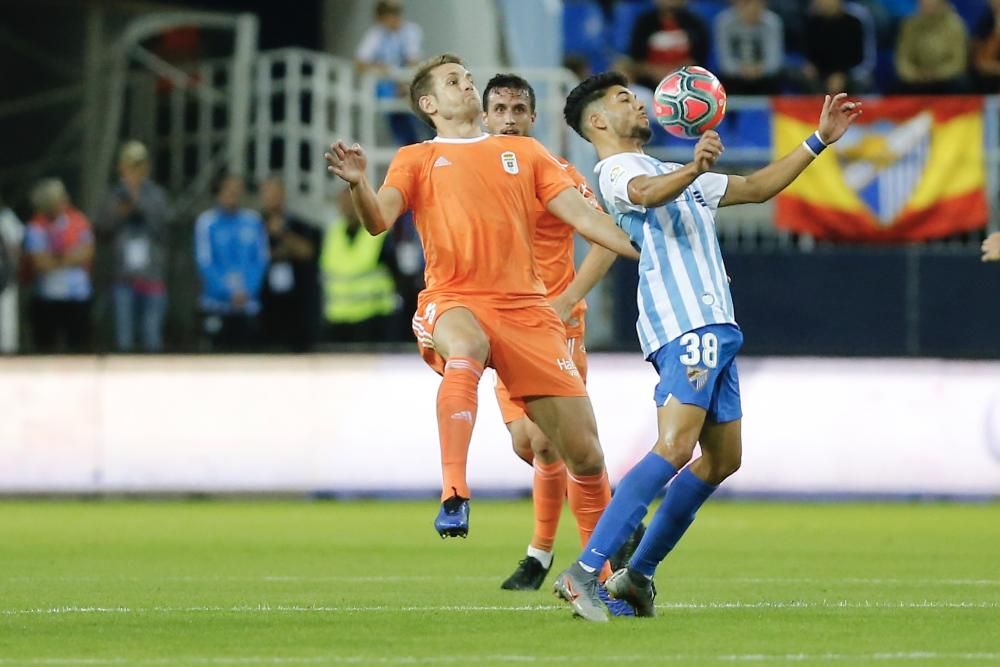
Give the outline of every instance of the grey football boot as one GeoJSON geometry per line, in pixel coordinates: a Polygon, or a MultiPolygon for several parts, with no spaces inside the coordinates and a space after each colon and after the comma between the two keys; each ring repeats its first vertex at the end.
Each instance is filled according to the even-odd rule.
{"type": "Polygon", "coordinates": [[[615,572],[605,581],[605,586],[610,596],[628,603],[634,608],[637,617],[656,617],[655,603],[656,589],[651,579],[647,579],[645,576],[626,567],[615,572]]]}
{"type": "Polygon", "coordinates": [[[553,589],[554,594],[570,604],[572,608],[574,615],[592,622],[606,622],[610,620],[608,609],[599,596],[597,572],[589,573],[582,568],[579,563],[575,563],[559,575],[555,581],[553,589]]]}

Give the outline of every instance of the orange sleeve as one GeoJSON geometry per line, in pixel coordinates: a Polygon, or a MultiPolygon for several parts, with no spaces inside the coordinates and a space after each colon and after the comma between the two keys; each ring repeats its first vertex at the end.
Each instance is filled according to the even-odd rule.
{"type": "Polygon", "coordinates": [[[577,188],[587,201],[596,209],[603,212],[603,208],[594,192],[586,179],[571,163],[565,162],[567,172],[574,182],[577,188]]]}
{"type": "Polygon", "coordinates": [[[399,150],[389,166],[382,188],[391,187],[396,189],[401,193],[403,200],[403,211],[409,210],[414,207],[418,185],[418,164],[412,149],[405,147],[399,150]]]}
{"type": "Polygon", "coordinates": [[[576,185],[564,166],[553,156],[548,152],[542,144],[532,139],[534,144],[532,154],[534,158],[533,168],[535,181],[536,197],[545,207],[556,196],[565,190],[571,188],[576,189],[576,185]]]}

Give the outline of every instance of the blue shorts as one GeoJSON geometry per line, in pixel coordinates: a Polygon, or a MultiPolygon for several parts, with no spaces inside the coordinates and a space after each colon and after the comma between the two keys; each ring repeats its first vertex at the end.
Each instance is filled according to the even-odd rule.
{"type": "Polygon", "coordinates": [[[654,392],[654,399],[658,407],[665,405],[671,396],[682,403],[698,406],[706,410],[708,420],[718,423],[733,421],[742,418],[738,376],[735,358],[743,342],[742,332],[737,326],[730,324],[710,325],[685,333],[659,349],[649,357],[660,378],[654,392]]]}

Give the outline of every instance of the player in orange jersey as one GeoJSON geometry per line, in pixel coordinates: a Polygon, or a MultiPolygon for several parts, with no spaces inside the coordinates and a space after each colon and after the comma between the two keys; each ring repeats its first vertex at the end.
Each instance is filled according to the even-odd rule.
{"type": "Polygon", "coordinates": [[[477,410],[477,386],[485,365],[495,368],[514,402],[521,405],[554,445],[570,471],[571,507],[581,524],[602,511],[611,495],[592,409],[579,372],[566,350],[565,329],[549,303],[532,254],[536,200],[589,239],[631,259],[638,256],[630,241],[608,216],[589,205],[561,165],[534,138],[493,136],[481,132],[481,101],[470,74],[457,56],[446,54],[422,63],[411,82],[411,105],[419,117],[437,130],[436,139],[401,148],[391,163],[383,187],[376,193],[366,178],[367,156],[359,145],[334,144],[326,155],[330,171],[350,184],[352,200],[369,234],[384,233],[405,210],[411,210],[424,247],[426,288],[420,296],[413,326],[425,361],[443,377],[436,401],[443,476],[442,506],[434,525],[441,537],[467,535],[470,493],[465,476],[468,449],[477,410]]]}
{"type": "MultiPolygon", "coordinates": [[[[553,563],[553,546],[567,489],[567,476],[565,464],[539,428],[527,416],[522,408],[511,400],[504,384],[498,380],[495,389],[502,417],[511,435],[515,454],[533,467],[534,532],[525,558],[521,560],[513,574],[503,582],[502,588],[509,590],[538,590],[553,563]]],[[[535,261],[552,306],[565,324],[569,355],[586,383],[587,359],[584,341],[586,304],[584,297],[605,274],[617,255],[598,245],[593,245],[577,272],[574,261],[574,229],[537,204],[535,212],[536,226],[534,241],[535,261]]],[[[514,74],[498,74],[487,83],[483,91],[484,126],[493,135],[530,136],[536,117],[536,100],[534,90],[527,80],[514,74]]],[[[567,161],[557,158],[580,191],[591,205],[600,210],[600,204],[584,177],[567,161]]],[[[626,561],[641,537],[641,527],[635,539],[629,541],[622,554],[612,558],[612,570],[618,561],[626,561]]],[[[582,543],[589,539],[593,523],[579,525],[582,543]]]]}

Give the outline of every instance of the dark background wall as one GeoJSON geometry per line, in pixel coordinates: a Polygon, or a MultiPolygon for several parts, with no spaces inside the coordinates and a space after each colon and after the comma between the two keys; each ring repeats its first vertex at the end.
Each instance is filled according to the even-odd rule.
{"type": "MultiPolygon", "coordinates": [[[[739,322],[745,333],[744,353],[754,355],[926,356],[956,358],[1000,358],[1000,265],[982,263],[973,251],[913,247],[871,249],[847,248],[820,249],[813,252],[724,252],[739,322]]],[[[615,338],[623,349],[638,349],[634,327],[637,312],[635,294],[637,276],[633,265],[620,261],[615,269],[615,338]]]]}
{"type": "Polygon", "coordinates": [[[180,7],[187,7],[208,11],[235,12],[250,12],[256,14],[260,22],[260,45],[263,50],[293,46],[311,49],[320,49],[322,41],[322,0],[170,0],[168,4],[180,7]]]}

